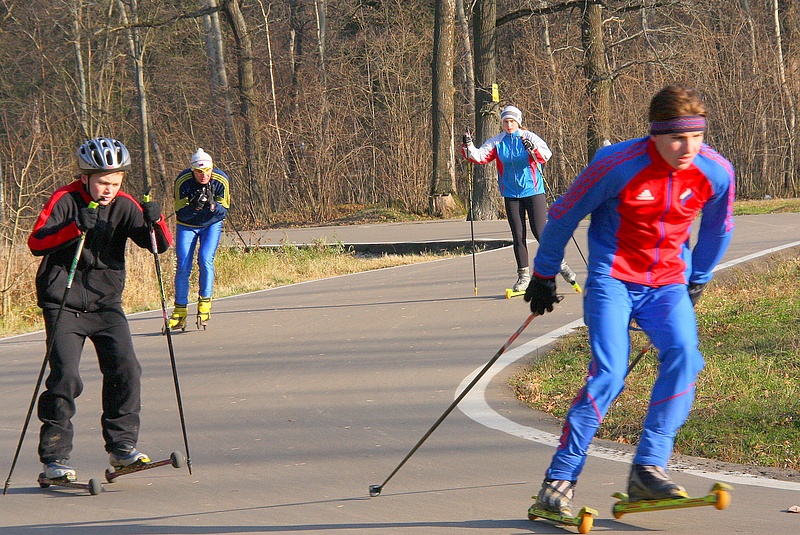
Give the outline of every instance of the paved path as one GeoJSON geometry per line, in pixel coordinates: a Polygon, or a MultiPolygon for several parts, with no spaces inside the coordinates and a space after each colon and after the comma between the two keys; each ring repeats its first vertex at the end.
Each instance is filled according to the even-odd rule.
{"type": "MultiPolygon", "coordinates": [[[[539,353],[537,340],[581,318],[580,296],[569,292],[555,313],[535,319],[508,353],[512,358],[485,388],[486,397],[469,394],[463,410],[455,410],[375,498],[368,498],[368,486],[381,483],[452,402],[464,380],[491,358],[528,315],[524,302],[500,297],[515,273],[511,251],[503,248],[476,254],[479,295],[475,297],[471,256],[311,282],[216,301],[210,330],[181,332],[173,337],[188,429],[193,475],[167,467],[122,478],[95,497],[71,490],[40,490],[34,481],[40,469],[35,453],[37,424],[32,424],[7,496],[0,497],[0,534],[122,534],[319,533],[350,534],[565,533],[564,529],[542,521],[528,522],[525,514],[553,451],[552,446],[535,439],[542,433],[558,434],[558,423],[522,407],[502,381],[514,367],[539,353]]],[[[601,511],[593,533],[667,532],[674,533],[798,533],[800,516],[780,511],[800,503],[800,484],[777,482],[775,487],[737,483],[731,508],[721,513],[710,508],[627,516],[618,521],[611,518],[612,492],[624,489],[629,464],[621,458],[591,456],[578,488],[578,500],[601,511]]],[[[141,449],[158,458],[183,448],[165,339],[160,334],[160,311],[131,316],[134,341],[144,369],[141,449]]],[[[44,350],[42,332],[0,340],[0,476],[5,480],[44,350]]],[[[85,390],[78,402],[74,462],[82,477],[102,477],[106,461],[99,429],[99,376],[92,348],[86,350],[83,363],[85,390]]],[[[794,214],[741,218],[727,260],[798,241],[798,217],[794,214]]],[[[433,230],[436,240],[469,236],[468,222],[360,226],[370,243],[395,233],[405,241],[433,230]]],[[[706,493],[710,479],[679,471],[674,476],[694,494],[706,493]]],[[[505,235],[504,221],[474,225],[478,236],[505,235]]],[[[573,244],[567,258],[582,278],[586,272],[573,244]]],[[[343,242],[345,232],[363,232],[343,227],[334,230],[343,242]]],[[[585,228],[580,230],[577,241],[584,247],[585,228]]]]}

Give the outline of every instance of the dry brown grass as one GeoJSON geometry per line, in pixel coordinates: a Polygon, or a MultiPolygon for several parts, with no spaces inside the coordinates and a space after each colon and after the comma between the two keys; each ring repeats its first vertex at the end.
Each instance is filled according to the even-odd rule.
{"type": "MultiPolygon", "coordinates": [[[[270,250],[253,250],[246,253],[237,249],[219,249],[215,262],[216,274],[214,297],[220,297],[238,294],[310,280],[395,266],[423,262],[455,254],[388,255],[372,257],[358,256],[347,251],[341,245],[318,243],[308,249],[286,245],[270,250]]],[[[0,337],[43,329],[40,311],[35,302],[34,281],[39,259],[35,258],[26,250],[18,250],[11,259],[15,276],[13,286],[3,294],[10,302],[0,317],[0,337]]],[[[126,287],[123,297],[123,307],[128,312],[159,309],[161,305],[153,254],[130,244],[127,256],[127,272],[126,287]]],[[[164,283],[167,306],[171,309],[174,289],[175,257],[173,249],[159,256],[164,283]]],[[[197,292],[197,268],[193,270],[190,289],[197,292]]],[[[0,265],[5,265],[9,255],[7,250],[0,253],[0,265]]]]}

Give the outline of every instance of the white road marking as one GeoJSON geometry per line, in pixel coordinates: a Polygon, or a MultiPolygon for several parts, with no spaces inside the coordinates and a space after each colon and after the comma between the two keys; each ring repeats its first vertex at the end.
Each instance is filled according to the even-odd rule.
{"type": "MultiPolygon", "coordinates": [[[[554,447],[558,447],[559,437],[532,427],[527,427],[506,418],[493,410],[486,401],[485,394],[487,386],[496,375],[508,366],[555,341],[560,337],[583,325],[582,318],[504,353],[461,401],[458,408],[468,417],[486,427],[497,430],[525,439],[554,447]]],[[[800,490],[800,483],[778,480],[737,472],[712,472],[689,465],[670,463],[670,469],[717,481],[786,490],[800,490]]],[[[615,461],[631,463],[634,455],[614,449],[591,445],[587,453],[593,456],[615,461]]],[[[788,248],[800,246],[799,241],[749,255],[717,265],[716,271],[788,248]]],[[[463,380],[456,392],[454,398],[458,397],[463,390],[484,367],[475,370],[463,380]]]]}

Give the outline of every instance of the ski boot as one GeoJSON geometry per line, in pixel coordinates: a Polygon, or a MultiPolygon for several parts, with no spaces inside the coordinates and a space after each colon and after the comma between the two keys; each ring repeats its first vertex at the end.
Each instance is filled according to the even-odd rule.
{"type": "Polygon", "coordinates": [[[575,483],[567,480],[559,480],[545,479],[537,496],[534,506],[537,509],[548,511],[565,516],[571,516],[572,512],[572,499],[574,496],[575,483]]]}
{"type": "Polygon", "coordinates": [[[641,465],[633,464],[631,470],[628,483],[628,501],[633,502],[644,500],[657,500],[675,498],[684,498],[688,497],[686,490],[682,487],[673,482],[662,467],[653,465],[641,465]]]}
{"type": "MultiPolygon", "coordinates": [[[[168,327],[172,330],[179,330],[185,331],[186,327],[186,321],[188,313],[187,309],[187,305],[180,305],[176,304],[172,314],[168,321],[168,327]]],[[[162,334],[166,335],[166,327],[162,329],[162,334]]]]}
{"type": "Polygon", "coordinates": [[[529,267],[517,269],[518,277],[512,288],[507,288],[505,291],[505,295],[506,299],[522,295],[524,294],[531,280],[530,269],[529,267]]]}
{"type": "Polygon", "coordinates": [[[69,481],[74,481],[77,479],[75,470],[70,464],[69,459],[59,459],[44,464],[44,470],[43,477],[47,479],[56,480],[63,479],[69,481]]]}
{"type": "Polygon", "coordinates": [[[117,470],[139,464],[145,464],[150,462],[150,458],[145,454],[138,451],[134,446],[125,446],[116,448],[109,453],[109,461],[112,467],[117,470]]]}
{"type": "Polygon", "coordinates": [[[197,308],[197,314],[196,323],[197,329],[201,329],[205,330],[207,326],[207,323],[210,318],[211,308],[211,297],[199,297],[197,308]]]}
{"type": "Polygon", "coordinates": [[[582,291],[581,287],[577,281],[577,276],[573,270],[569,267],[566,261],[562,260],[560,269],[560,273],[564,280],[570,284],[574,288],[576,292],[581,293],[582,291]]]}
{"type": "Polygon", "coordinates": [[[582,507],[576,515],[572,516],[572,499],[574,494],[575,482],[566,480],[557,480],[545,479],[539,494],[533,497],[535,503],[528,509],[528,518],[533,521],[539,518],[546,519],[561,525],[572,526],[576,527],[581,534],[588,534],[593,527],[594,517],[598,516],[598,511],[589,507],[582,507]]]}

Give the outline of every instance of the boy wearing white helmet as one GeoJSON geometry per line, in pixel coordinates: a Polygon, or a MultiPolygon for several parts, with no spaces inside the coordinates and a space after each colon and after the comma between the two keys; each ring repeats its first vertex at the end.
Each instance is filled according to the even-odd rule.
{"type": "Polygon", "coordinates": [[[191,157],[191,166],[180,173],[175,180],[174,189],[175,210],[177,219],[176,232],[176,254],[177,262],[175,278],[175,307],[168,326],[173,329],[185,329],[188,303],[189,283],[195,251],[197,249],[199,273],[199,283],[197,313],[197,328],[205,327],[210,316],[214,277],[214,260],[221,236],[223,223],[230,205],[230,183],[227,175],[219,169],[214,167],[212,157],[200,147],[191,157]]]}
{"type": "Polygon", "coordinates": [[[111,465],[116,468],[150,460],[136,449],[140,424],[140,384],[141,368],[135,354],[128,324],[121,304],[125,278],[125,253],[128,237],[142,248],[149,249],[151,245],[149,230],[152,225],[160,254],[168,249],[172,238],[157,202],[138,203],[134,198],[120,190],[125,173],[131,166],[130,155],[125,145],[115,139],[102,137],[86,141],[77,150],[78,180],[55,191],[43,208],[28,239],[29,248],[34,255],[43,257],[36,276],[37,299],[45,321],[50,372],[38,402],[38,416],[42,423],[38,450],[46,478],[74,480],[77,475],[70,462],[73,434],[72,418],[76,410],[75,401],[83,387],[79,372],[81,353],[87,337],[94,343],[103,377],[101,427],[111,465]],[[76,248],[81,253],[77,264],[71,268],[76,248]],[[85,240],[81,249],[80,240],[83,235],[85,240]]]}

